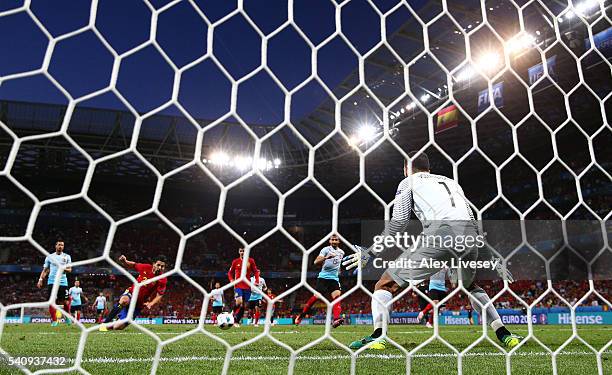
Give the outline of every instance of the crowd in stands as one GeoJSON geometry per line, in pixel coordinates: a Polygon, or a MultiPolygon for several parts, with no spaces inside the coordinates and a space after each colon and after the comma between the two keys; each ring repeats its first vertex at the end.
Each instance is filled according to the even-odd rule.
{"type": "MultiPolygon", "coordinates": [[[[47,207],[42,210],[31,237],[50,253],[57,238],[61,237],[66,243],[66,252],[76,261],[87,259],[102,255],[108,234],[109,223],[94,212],[54,211],[47,207]]],[[[149,262],[159,254],[167,255],[173,267],[180,237],[161,220],[150,215],[119,227],[114,236],[109,256],[115,259],[121,254],[140,262],[149,262]]],[[[183,270],[226,273],[232,259],[236,258],[239,242],[225,229],[217,225],[187,240],[181,264],[183,270]]],[[[317,205],[308,206],[307,195],[295,206],[288,197],[286,210],[287,232],[308,250],[331,230],[331,203],[322,204],[317,192],[317,205]]],[[[276,233],[253,247],[251,253],[264,273],[275,272],[299,272],[305,254],[284,235],[276,233]]],[[[233,231],[252,241],[271,230],[276,223],[276,201],[267,198],[259,202],[260,206],[275,207],[266,211],[250,202],[242,209],[235,208],[239,203],[233,202],[225,218],[233,231]]],[[[382,217],[382,208],[376,200],[361,191],[357,204],[339,204],[340,233],[352,243],[359,243],[360,220],[382,217]]],[[[7,304],[28,301],[42,301],[46,299],[45,290],[35,289],[35,274],[24,272],[2,275],[0,302],[7,304]]],[[[171,278],[170,292],[162,309],[150,313],[154,315],[198,316],[203,298],[184,286],[184,280],[171,278]]],[[[42,266],[45,256],[28,241],[2,242],[0,263],[4,265],[42,266]]],[[[595,173],[580,179],[582,200],[600,215],[602,207],[610,207],[612,196],[605,187],[608,182],[603,174],[595,173]]],[[[574,204],[575,188],[575,177],[567,169],[556,177],[559,183],[551,189],[543,189],[547,200],[554,208],[566,208],[574,204]]],[[[83,275],[83,290],[104,291],[111,300],[130,284],[125,278],[110,276],[83,275]]],[[[516,181],[503,182],[517,207],[529,207],[526,191],[537,191],[536,181],[518,172],[516,181]]],[[[196,229],[207,222],[188,203],[180,202],[175,206],[162,210],[175,220],[188,222],[179,228],[196,229]]],[[[546,283],[521,281],[512,285],[512,290],[529,304],[546,290],[546,283]]],[[[584,282],[568,281],[554,282],[557,292],[573,304],[588,290],[584,282]]],[[[309,292],[301,288],[295,295],[284,298],[276,308],[278,316],[289,316],[307,298],[309,292]]],[[[369,295],[355,292],[342,303],[348,313],[369,313],[369,295]]],[[[1,236],[19,236],[25,234],[24,220],[18,220],[18,212],[11,221],[0,222],[1,236]]],[[[394,311],[416,311],[417,299],[409,293],[394,305],[394,311]]],[[[508,292],[495,301],[497,307],[516,307],[520,305],[508,292]]],[[[447,309],[460,309],[469,304],[465,296],[454,296],[447,304],[447,309]]],[[[266,277],[277,294],[287,289],[288,280],[266,277]]],[[[544,306],[565,304],[551,293],[537,304],[544,306]]],[[[490,296],[500,289],[499,282],[489,282],[482,285],[490,296]]],[[[131,200],[123,196],[118,202],[128,211],[133,202],[142,203],[142,199],[131,200]]],[[[610,282],[600,284],[598,291],[605,296],[610,296],[610,282]]],[[[511,208],[499,206],[495,212],[501,217],[506,217],[511,208]]],[[[0,210],[18,209],[22,212],[27,206],[12,207],[7,201],[1,206],[0,210]]],[[[345,291],[350,288],[350,281],[345,277],[343,281],[345,291]]],[[[314,249],[307,261],[310,265],[318,250],[314,249]]],[[[532,218],[538,219],[549,218],[544,214],[532,218]]],[[[595,303],[592,295],[585,303],[595,303]]],[[[609,165],[599,164],[605,170],[610,170],[609,165]]],[[[312,266],[309,271],[318,271],[312,266]]]]}

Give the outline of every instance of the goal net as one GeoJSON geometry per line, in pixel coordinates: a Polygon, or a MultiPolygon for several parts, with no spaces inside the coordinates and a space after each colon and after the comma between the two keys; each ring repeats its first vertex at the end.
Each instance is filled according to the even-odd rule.
{"type": "MultiPolygon", "coordinates": [[[[0,371],[108,373],[252,373],[256,370],[281,373],[478,372],[485,368],[501,373],[524,371],[609,373],[611,288],[610,203],[612,176],[610,110],[612,35],[609,2],[597,0],[403,1],[392,0],[184,1],[147,0],[126,2],[95,0],[73,4],[24,0],[0,2],[0,192],[0,371]],[[427,155],[431,171],[458,183],[493,256],[513,277],[500,278],[492,266],[479,273],[478,286],[492,298],[488,304],[470,303],[473,288],[451,276],[441,281],[447,292],[439,298],[430,292],[433,281],[409,285],[384,304],[384,352],[350,345],[370,333],[374,320],[371,302],[379,275],[340,267],[340,287],[321,282],[327,264],[323,250],[335,234],[345,255],[364,254],[393,215],[397,186],[421,155],[427,155]],[[511,349],[501,344],[482,309],[496,308],[502,322],[523,337],[511,349]],[[125,300],[118,322],[131,325],[123,332],[97,332],[117,302],[125,300]],[[247,260],[232,265],[240,250],[255,261],[268,288],[256,285],[247,260]],[[221,311],[232,312],[242,326],[223,331],[213,323],[221,311]],[[150,275],[131,263],[154,264],[150,275]],[[233,292],[252,289],[259,301],[233,292]],[[417,314],[430,304],[429,320],[417,314]],[[155,274],[158,261],[167,267],[155,274]]],[[[409,233],[419,234],[427,207],[414,207],[409,233]]]]}

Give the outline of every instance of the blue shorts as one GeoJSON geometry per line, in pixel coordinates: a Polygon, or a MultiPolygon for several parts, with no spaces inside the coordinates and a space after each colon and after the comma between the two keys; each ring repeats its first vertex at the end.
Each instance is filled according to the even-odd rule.
{"type": "Polygon", "coordinates": [[[248,307],[249,309],[253,309],[257,307],[262,307],[263,303],[263,299],[260,297],[261,298],[253,299],[249,299],[248,303],[248,307]]]}
{"type": "MultiPolygon", "coordinates": [[[[123,319],[127,318],[129,307],[129,306],[124,308],[118,313],[117,318],[119,319],[123,319]]],[[[141,308],[138,306],[136,306],[134,311],[133,318],[135,318],[140,314],[141,308]]],[[[132,296],[132,294],[128,291],[127,290],[119,297],[127,296],[129,297],[131,302],[132,296]]]]}
{"type": "MultiPolygon", "coordinates": [[[[121,320],[127,318],[129,307],[125,307],[118,313],[117,318],[121,320]]],[[[140,307],[136,306],[134,311],[133,318],[135,318],[140,315],[140,311],[141,311],[140,307]]]]}
{"type": "Polygon", "coordinates": [[[250,288],[246,289],[236,288],[234,289],[235,293],[235,299],[242,297],[243,302],[247,302],[250,298],[251,294],[251,290],[250,288]]]}

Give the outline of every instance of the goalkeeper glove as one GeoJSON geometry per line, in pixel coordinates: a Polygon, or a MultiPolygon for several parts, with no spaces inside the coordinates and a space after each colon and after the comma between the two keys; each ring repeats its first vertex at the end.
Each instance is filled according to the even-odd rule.
{"type": "Polygon", "coordinates": [[[454,289],[458,283],[458,276],[459,276],[456,268],[450,268],[448,271],[448,278],[453,288],[454,289]]]}
{"type": "Polygon", "coordinates": [[[502,258],[497,258],[493,257],[490,261],[496,261],[498,262],[495,268],[495,270],[498,274],[503,280],[508,280],[509,284],[510,283],[514,282],[514,278],[510,271],[509,271],[503,263],[502,258]]]}
{"type": "Polygon", "coordinates": [[[356,252],[343,258],[342,263],[346,270],[350,270],[356,268],[353,272],[355,275],[358,271],[358,267],[364,268],[367,264],[370,258],[371,258],[371,254],[367,250],[367,248],[357,245],[353,245],[356,251],[356,252]]]}

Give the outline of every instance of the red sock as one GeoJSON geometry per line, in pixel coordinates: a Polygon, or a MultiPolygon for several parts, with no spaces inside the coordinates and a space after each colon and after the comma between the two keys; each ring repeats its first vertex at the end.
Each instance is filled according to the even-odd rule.
{"type": "Polygon", "coordinates": [[[66,301],[63,303],[63,307],[66,312],[66,313],[70,313],[70,308],[71,304],[70,301],[66,301]]]}
{"type": "Polygon", "coordinates": [[[433,324],[433,316],[434,314],[433,313],[429,315],[428,321],[432,326],[433,324]]]}
{"type": "Polygon", "coordinates": [[[340,317],[341,311],[341,305],[339,301],[332,306],[332,311],[334,320],[338,319],[340,317]]]}
{"type": "Polygon", "coordinates": [[[56,321],[56,310],[51,304],[49,307],[49,312],[51,316],[51,320],[54,322],[56,321]]]}
{"type": "Polygon", "coordinates": [[[234,310],[235,323],[236,323],[240,324],[243,316],[244,314],[244,309],[242,305],[238,307],[234,310]]]}
{"type": "Polygon", "coordinates": [[[76,314],[76,321],[78,322],[80,319],[80,311],[77,311],[76,314]]]}
{"type": "Polygon", "coordinates": [[[213,322],[213,324],[216,324],[217,315],[216,314],[212,314],[211,318],[213,322]]]}
{"type": "Polygon", "coordinates": [[[258,323],[260,316],[260,312],[258,311],[257,310],[254,314],[254,324],[258,324],[258,323]]]}
{"type": "Polygon", "coordinates": [[[307,302],[302,311],[303,314],[305,314],[309,311],[312,306],[318,299],[314,294],[313,296],[311,296],[307,302]]]}
{"type": "Polygon", "coordinates": [[[428,304],[422,311],[422,312],[424,315],[428,313],[433,307],[434,306],[430,303],[428,303],[428,304]]]}

